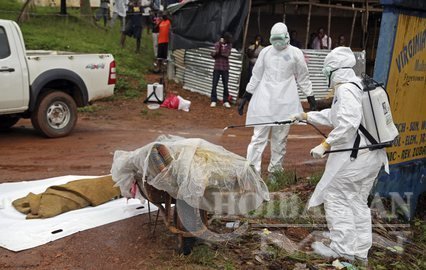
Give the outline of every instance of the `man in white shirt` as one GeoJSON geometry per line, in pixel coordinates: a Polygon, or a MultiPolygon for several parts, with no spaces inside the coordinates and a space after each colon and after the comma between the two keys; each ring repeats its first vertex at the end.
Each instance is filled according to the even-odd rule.
{"type": "Polygon", "coordinates": [[[316,38],[313,41],[313,49],[319,50],[320,49],[327,49],[331,50],[332,46],[332,42],[331,38],[326,35],[323,28],[319,28],[316,38]]]}

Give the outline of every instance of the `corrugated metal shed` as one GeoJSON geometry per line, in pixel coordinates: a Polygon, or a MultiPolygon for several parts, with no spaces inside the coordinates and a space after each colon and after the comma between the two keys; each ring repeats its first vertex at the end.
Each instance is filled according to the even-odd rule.
{"type": "MultiPolygon", "coordinates": [[[[182,50],[174,50],[172,56],[172,61],[175,65],[175,79],[184,84],[183,88],[191,91],[200,93],[209,97],[212,86],[212,78],[214,63],[214,59],[209,55],[213,48],[198,48],[200,49],[182,50]]],[[[327,96],[328,92],[326,79],[322,73],[323,62],[325,57],[331,51],[327,50],[301,50],[304,52],[307,62],[314,93],[317,99],[321,99],[327,96]]],[[[240,76],[242,68],[242,55],[238,51],[233,50],[230,57],[230,68],[229,91],[234,101],[238,96],[240,76]]],[[[357,59],[357,64],[354,69],[358,76],[365,72],[365,51],[362,52],[354,52],[357,59]]],[[[218,99],[221,99],[223,91],[222,83],[219,80],[218,89],[218,99]]],[[[302,100],[306,99],[305,95],[299,90],[299,95],[302,100]]]]}

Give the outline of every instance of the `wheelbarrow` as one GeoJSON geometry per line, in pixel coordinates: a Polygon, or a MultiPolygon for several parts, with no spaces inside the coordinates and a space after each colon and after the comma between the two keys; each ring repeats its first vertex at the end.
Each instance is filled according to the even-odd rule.
{"type": "MultiPolygon", "coordinates": [[[[151,225],[150,203],[156,206],[158,210],[154,225],[153,233],[155,233],[155,229],[160,215],[169,231],[178,236],[178,250],[185,255],[190,254],[194,245],[196,238],[207,231],[207,211],[195,208],[187,204],[185,201],[174,198],[164,191],[157,189],[151,185],[139,174],[135,174],[135,180],[141,194],[148,202],[149,218],[151,225]]],[[[160,144],[155,144],[149,156],[150,161],[153,174],[161,172],[172,160],[168,152],[167,148],[160,144]]]]}
{"type": "MultiPolygon", "coordinates": [[[[248,165],[246,160],[221,148],[204,141],[192,139],[188,142],[181,139],[183,144],[179,145],[180,139],[171,145],[156,143],[130,154],[125,154],[117,159],[123,158],[121,165],[116,167],[116,174],[129,171],[135,188],[137,186],[142,196],[148,200],[148,211],[151,203],[159,208],[154,226],[154,231],[160,214],[168,229],[179,237],[179,249],[185,254],[189,254],[196,238],[202,238],[211,241],[226,241],[235,237],[246,231],[248,225],[241,226],[229,233],[218,233],[207,228],[207,211],[214,214],[235,216],[245,214],[259,207],[263,201],[269,199],[269,194],[266,186],[258,174],[248,165]],[[195,142],[197,150],[191,158],[184,157],[185,152],[179,152],[190,144],[191,148],[195,142]],[[196,167],[197,172],[188,178],[186,167],[189,162],[196,167]],[[203,188],[203,195],[197,194],[193,198],[191,189],[197,192],[196,188],[200,186],[203,188]],[[176,156],[176,160],[171,156],[171,149],[176,156]],[[196,175],[203,178],[192,179],[196,175]],[[182,198],[189,198],[185,201],[179,199],[182,198]],[[179,192],[186,192],[180,195],[179,192]],[[205,174],[201,170],[206,170],[205,174]]],[[[193,153],[194,149],[190,148],[187,153],[193,153]]]]}

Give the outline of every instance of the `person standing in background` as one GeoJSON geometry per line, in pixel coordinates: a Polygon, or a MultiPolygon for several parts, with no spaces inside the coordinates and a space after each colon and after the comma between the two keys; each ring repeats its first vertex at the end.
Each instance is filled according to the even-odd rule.
{"type": "Polygon", "coordinates": [[[104,27],[106,27],[109,15],[109,7],[110,1],[108,0],[101,0],[100,2],[100,6],[95,15],[95,21],[100,21],[98,20],[103,19],[104,27]]]}
{"type": "Polygon", "coordinates": [[[327,49],[331,50],[332,46],[332,39],[326,35],[323,27],[319,28],[316,38],[313,41],[313,49],[319,50],[322,49],[327,49]]]}
{"type": "Polygon", "coordinates": [[[136,48],[135,52],[138,53],[140,52],[141,39],[143,22],[142,11],[141,6],[139,5],[137,0],[133,0],[133,1],[129,3],[129,5],[127,13],[128,20],[127,21],[125,30],[122,34],[121,39],[121,45],[124,49],[126,36],[128,36],[132,37],[136,39],[136,48]]]}
{"type": "Polygon", "coordinates": [[[343,46],[348,46],[346,45],[345,36],[343,35],[344,34],[340,35],[336,44],[334,44],[334,48],[335,48],[343,46]]]}
{"type": "Polygon", "coordinates": [[[161,17],[157,15],[159,14],[158,13],[154,11],[151,16],[152,33],[153,47],[154,53],[154,57],[157,58],[158,50],[158,43],[159,29],[159,25],[161,21],[161,17]]]}
{"type": "Polygon", "coordinates": [[[259,34],[255,36],[254,43],[249,46],[246,51],[246,54],[249,60],[248,73],[248,79],[250,79],[252,75],[252,70],[260,53],[260,51],[265,47],[261,45],[263,40],[261,36],[259,34]]]}
{"type": "Polygon", "coordinates": [[[158,44],[157,63],[158,67],[160,67],[168,58],[168,47],[170,31],[171,23],[171,22],[165,12],[162,16],[161,21],[159,24],[158,44]]]}
{"type": "Polygon", "coordinates": [[[152,26],[151,25],[151,17],[150,17],[152,8],[151,10],[152,1],[150,0],[141,0],[141,4],[143,20],[143,25],[146,29],[147,34],[149,34],[152,26]]]}
{"type": "Polygon", "coordinates": [[[126,23],[125,19],[126,17],[126,13],[128,4],[128,0],[115,0],[114,4],[113,5],[113,13],[112,18],[110,22],[110,27],[113,28],[116,19],[119,18],[120,20],[120,31],[123,32],[124,32],[126,23]]]}
{"type": "Polygon", "coordinates": [[[215,59],[213,75],[211,95],[211,102],[210,107],[216,107],[217,103],[217,87],[220,76],[222,78],[223,88],[223,106],[226,108],[231,108],[229,101],[228,83],[229,79],[229,57],[231,53],[232,45],[232,35],[226,31],[215,45],[214,50],[210,55],[215,59]]]}
{"type": "Polygon", "coordinates": [[[297,38],[297,32],[293,30],[293,31],[290,32],[290,45],[291,45],[300,49],[302,49],[302,45],[300,41],[297,38]]]}
{"type": "Polygon", "coordinates": [[[314,49],[314,40],[316,39],[317,33],[313,32],[310,35],[309,40],[307,45],[307,49],[314,49]]]}

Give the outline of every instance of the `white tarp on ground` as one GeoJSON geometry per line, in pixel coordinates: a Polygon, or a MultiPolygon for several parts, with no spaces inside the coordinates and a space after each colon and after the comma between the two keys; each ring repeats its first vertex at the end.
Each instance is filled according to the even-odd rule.
{"type": "MultiPolygon", "coordinates": [[[[13,207],[12,202],[16,199],[26,196],[29,192],[38,193],[44,192],[49,186],[65,184],[70,181],[86,178],[94,178],[99,176],[74,176],[70,175],[40,180],[0,184],[0,246],[13,251],[19,251],[31,248],[59,239],[77,232],[82,231],[99,226],[148,212],[147,203],[143,204],[137,199],[128,199],[123,198],[111,201],[96,207],[89,207],[64,213],[54,217],[45,219],[33,219],[27,220],[26,215],[19,212],[13,207]]],[[[156,207],[151,204],[151,211],[157,211],[156,207]]]]}

